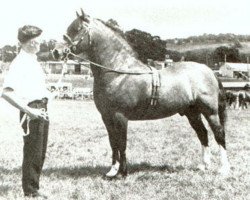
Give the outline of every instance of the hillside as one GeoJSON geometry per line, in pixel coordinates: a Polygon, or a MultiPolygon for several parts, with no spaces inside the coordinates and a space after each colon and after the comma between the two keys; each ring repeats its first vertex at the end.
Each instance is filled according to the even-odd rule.
{"type": "MultiPolygon", "coordinates": [[[[229,42],[215,43],[214,43],[201,42],[196,44],[192,43],[174,44],[172,44],[166,43],[166,48],[169,50],[173,51],[177,51],[181,53],[189,51],[205,50],[209,51],[213,51],[217,48],[221,46],[233,47],[234,45],[234,44],[229,42]]],[[[250,42],[241,42],[242,47],[238,48],[240,53],[246,54],[250,54],[250,42]]]]}
{"type": "Polygon", "coordinates": [[[166,45],[167,49],[175,51],[183,52],[190,51],[199,50],[201,49],[211,51],[215,50],[217,47],[224,46],[231,47],[235,47],[239,49],[240,53],[249,54],[250,52],[250,35],[237,35],[229,33],[227,34],[220,34],[216,35],[210,34],[205,34],[198,36],[191,36],[187,38],[180,38],[170,39],[166,40],[166,45]]]}

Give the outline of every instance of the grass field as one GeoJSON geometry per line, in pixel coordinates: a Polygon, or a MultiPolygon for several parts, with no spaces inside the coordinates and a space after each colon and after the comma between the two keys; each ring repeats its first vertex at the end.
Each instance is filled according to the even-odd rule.
{"type": "MultiPolygon", "coordinates": [[[[216,174],[219,162],[219,149],[210,130],[209,135],[212,156],[212,170],[204,172],[196,170],[196,166],[200,163],[201,149],[198,139],[185,118],[178,115],[160,120],[129,122],[127,153],[129,176],[125,179],[109,181],[104,179],[103,174],[108,171],[111,163],[111,151],[106,130],[93,102],[79,101],[53,101],[50,106],[50,114],[51,122],[47,156],[40,182],[41,191],[49,195],[49,199],[57,199],[116,200],[159,200],[167,199],[174,200],[182,199],[213,200],[235,200],[250,199],[250,133],[249,129],[250,115],[250,110],[228,110],[227,134],[228,154],[231,165],[231,175],[225,179],[216,174]]],[[[21,134],[21,130],[18,126],[18,112],[10,108],[0,99],[0,139],[1,143],[0,152],[0,199],[23,199],[21,184],[21,168],[23,143],[21,134]],[[10,112],[15,114],[10,116],[10,112]]]]}

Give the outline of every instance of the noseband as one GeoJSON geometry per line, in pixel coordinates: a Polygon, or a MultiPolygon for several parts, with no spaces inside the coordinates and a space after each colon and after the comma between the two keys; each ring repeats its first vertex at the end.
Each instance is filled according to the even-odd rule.
{"type": "MultiPolygon", "coordinates": [[[[63,34],[63,39],[70,45],[69,47],[73,53],[74,52],[75,52],[77,48],[81,43],[83,41],[84,37],[82,36],[79,40],[73,41],[72,40],[66,33],[64,36],[63,34]]],[[[79,30],[82,31],[84,26],[85,28],[86,28],[83,33],[83,34],[87,34],[88,40],[88,48],[91,44],[90,28],[87,25],[83,25],[83,27],[79,30]]]]}

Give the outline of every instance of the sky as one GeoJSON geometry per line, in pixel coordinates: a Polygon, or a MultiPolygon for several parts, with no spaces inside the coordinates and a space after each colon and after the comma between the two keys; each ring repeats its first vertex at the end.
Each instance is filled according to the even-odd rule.
{"type": "Polygon", "coordinates": [[[0,0],[0,23],[1,27],[0,36],[0,48],[7,44],[13,45],[17,43],[17,32],[18,28],[26,24],[35,25],[43,29],[42,37],[46,40],[53,39],[62,40],[62,36],[71,22],[76,18],[76,11],[80,12],[81,7],[87,15],[93,18],[98,18],[105,21],[111,18],[116,20],[123,30],[127,31],[135,28],[149,33],[154,36],[159,36],[163,39],[183,38],[205,34],[233,33],[236,34],[250,35],[250,1],[248,0],[193,0],[0,0]]]}

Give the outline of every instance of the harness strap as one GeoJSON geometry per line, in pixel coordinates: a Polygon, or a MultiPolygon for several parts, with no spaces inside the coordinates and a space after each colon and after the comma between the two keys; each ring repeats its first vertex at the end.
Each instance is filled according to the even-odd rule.
{"type": "Polygon", "coordinates": [[[159,90],[158,90],[160,86],[160,75],[158,71],[158,70],[153,67],[149,66],[150,70],[151,68],[152,74],[152,91],[150,105],[155,106],[156,106],[157,103],[159,98],[159,90]]]}

